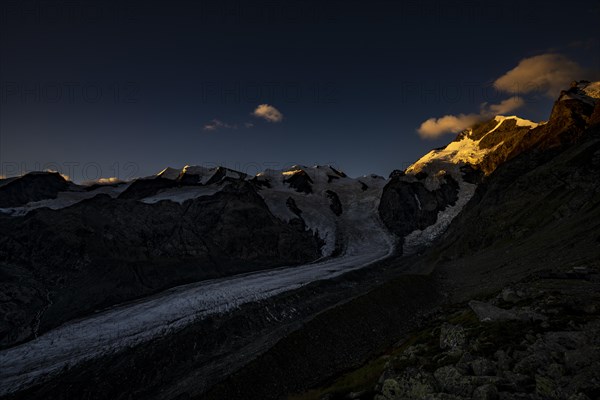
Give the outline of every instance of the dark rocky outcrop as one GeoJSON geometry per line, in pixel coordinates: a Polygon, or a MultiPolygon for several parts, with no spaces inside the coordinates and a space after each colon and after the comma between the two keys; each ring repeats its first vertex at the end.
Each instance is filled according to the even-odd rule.
{"type": "Polygon", "coordinates": [[[288,177],[284,179],[284,183],[288,183],[290,187],[294,188],[298,192],[308,194],[312,193],[312,185],[313,181],[311,177],[303,170],[299,170],[295,172],[288,177]]]}
{"type": "Polygon", "coordinates": [[[261,176],[256,176],[249,180],[250,184],[251,183],[257,188],[263,188],[261,187],[271,188],[272,186],[269,179],[266,178],[261,176]]]}
{"type": "Polygon", "coordinates": [[[443,210],[447,207],[454,204],[458,198],[459,183],[448,175],[442,178],[443,182],[438,189],[432,191],[428,190],[423,182],[403,180],[401,175],[396,175],[384,188],[379,207],[379,213],[386,227],[401,238],[417,229],[423,229],[436,222],[439,211],[443,210]]]}
{"type": "Polygon", "coordinates": [[[0,326],[0,345],[7,346],[16,343],[38,329],[42,332],[69,320],[101,308],[150,294],[176,285],[265,268],[304,263],[320,257],[321,241],[301,224],[288,224],[274,217],[250,183],[239,182],[230,184],[217,194],[193,199],[182,204],[166,201],[150,205],[126,198],[138,197],[145,187],[125,198],[113,199],[103,194],[61,210],[38,209],[22,217],[0,219],[0,273],[3,298],[0,326]]]}
{"type": "Polygon", "coordinates": [[[389,175],[389,177],[390,179],[397,178],[401,177],[405,175],[405,172],[401,170],[395,169],[389,175]]]}
{"type": "Polygon", "coordinates": [[[577,278],[549,276],[537,273],[486,296],[475,302],[443,305],[421,328],[401,338],[377,357],[372,358],[355,370],[345,371],[335,379],[324,380],[321,385],[297,395],[288,396],[289,400],[350,399],[362,400],[479,399],[596,399],[600,394],[600,353],[598,349],[600,333],[600,269],[594,268],[577,278]]]}
{"type": "Polygon", "coordinates": [[[518,398],[541,399],[594,399],[600,395],[600,352],[597,347],[600,330],[598,284],[579,280],[578,285],[564,285],[560,281],[532,278],[514,288],[504,288],[519,293],[517,306],[510,311],[504,308],[512,305],[503,300],[502,294],[480,303],[509,315],[516,314],[525,315],[534,313],[540,316],[536,319],[519,318],[483,319],[467,307],[457,307],[449,310],[428,328],[395,349],[387,360],[374,391],[375,395],[352,397],[359,399],[373,398],[377,400],[462,398],[477,399],[509,399],[518,398]],[[459,332],[460,340],[446,346],[448,332],[459,332]]]}
{"type": "Polygon", "coordinates": [[[117,181],[119,182],[109,183],[100,183],[84,184],[84,185],[80,187],[87,192],[91,192],[95,191],[99,189],[110,187],[115,188],[119,187],[121,185],[126,185],[127,183],[123,181],[117,181]]]}
{"type": "Polygon", "coordinates": [[[286,201],[286,205],[290,211],[291,211],[296,215],[299,217],[301,217],[302,211],[297,205],[295,201],[292,197],[288,197],[288,198],[286,201]]]}
{"type": "Polygon", "coordinates": [[[238,179],[232,179],[228,178],[228,173],[233,172],[237,175],[239,175],[239,179],[244,180],[247,175],[243,173],[239,173],[228,169],[223,167],[218,167],[215,172],[211,177],[206,183],[206,185],[216,184],[217,183],[221,183],[225,181],[233,181],[238,179]]]}
{"type": "Polygon", "coordinates": [[[0,178],[0,186],[3,186],[19,178],[20,177],[15,177],[3,178],[4,177],[0,178]]]}
{"type": "Polygon", "coordinates": [[[415,176],[418,180],[423,180],[427,178],[428,177],[428,173],[427,173],[423,171],[416,173],[415,176]]]}
{"type": "Polygon", "coordinates": [[[547,128],[537,133],[548,133],[548,139],[539,138],[540,146],[524,152],[502,165],[482,184],[478,187],[474,197],[447,232],[448,254],[459,257],[476,250],[480,251],[497,243],[515,240],[521,241],[533,235],[547,234],[554,240],[559,240],[569,232],[568,237],[589,225],[588,221],[597,219],[597,209],[593,206],[599,201],[600,185],[597,178],[600,173],[600,125],[596,124],[585,129],[575,126],[564,128],[561,123],[554,125],[551,118],[547,128]]]}
{"type": "Polygon", "coordinates": [[[149,179],[139,179],[132,182],[118,197],[121,199],[139,200],[156,194],[162,190],[172,188],[178,186],[176,181],[170,179],[159,177],[149,179]]]}
{"type": "Polygon", "coordinates": [[[332,181],[340,179],[340,177],[336,175],[333,175],[327,174],[328,183],[331,183],[332,181]]]}
{"type": "MultiPolygon", "coordinates": [[[[490,174],[503,163],[525,152],[534,150],[539,152],[575,143],[580,140],[586,128],[593,123],[594,106],[586,102],[574,99],[567,99],[563,100],[559,99],[554,105],[548,122],[532,129],[517,126],[514,120],[505,120],[498,129],[483,138],[480,143],[481,148],[493,148],[498,146],[495,150],[487,154],[479,168],[486,174],[490,174]]],[[[489,125],[485,125],[484,129],[488,129],[489,125]]]]}
{"type": "Polygon", "coordinates": [[[18,178],[8,180],[8,182],[0,186],[0,208],[15,207],[21,206],[28,203],[49,199],[55,199],[59,193],[69,190],[77,190],[77,187],[63,178],[59,173],[45,172],[37,172],[35,173],[29,173],[18,178]]]}
{"type": "Polygon", "coordinates": [[[473,184],[478,184],[482,182],[484,177],[484,173],[480,169],[472,167],[470,164],[466,164],[462,166],[461,165],[460,169],[463,181],[473,184]]]}
{"type": "Polygon", "coordinates": [[[342,215],[343,211],[341,202],[338,195],[334,191],[328,190],[326,192],[327,196],[330,200],[330,208],[334,213],[337,217],[338,216],[342,215]]]}
{"type": "Polygon", "coordinates": [[[221,166],[211,169],[205,169],[200,173],[192,169],[190,170],[184,169],[175,180],[181,185],[210,185],[238,179],[244,180],[247,175],[221,166]],[[232,179],[231,180],[230,175],[237,177],[232,179]],[[210,176],[206,179],[209,174],[210,176]]]}
{"type": "Polygon", "coordinates": [[[346,178],[348,176],[343,172],[338,170],[331,166],[328,167],[337,175],[337,176],[342,178],[346,178]]]}

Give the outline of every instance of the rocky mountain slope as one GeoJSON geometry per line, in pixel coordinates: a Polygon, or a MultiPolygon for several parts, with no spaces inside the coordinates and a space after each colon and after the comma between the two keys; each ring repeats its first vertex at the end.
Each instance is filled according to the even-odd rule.
{"type": "Polygon", "coordinates": [[[475,193],[476,186],[507,161],[532,152],[538,153],[560,148],[580,140],[584,131],[594,124],[594,109],[598,96],[598,83],[581,82],[573,84],[570,89],[561,93],[553,108],[548,122],[536,123],[513,116],[497,116],[491,120],[482,122],[459,134],[456,139],[444,148],[433,150],[409,167],[406,171],[393,173],[390,181],[384,190],[379,209],[382,219],[389,229],[403,239],[404,253],[414,253],[426,245],[430,245],[449,225],[452,220],[463,208],[475,193]]]}
{"type": "Polygon", "coordinates": [[[426,329],[415,331],[408,339],[399,333],[395,344],[385,350],[386,355],[369,361],[360,368],[342,375],[328,384],[292,398],[303,399],[464,399],[593,399],[598,397],[600,385],[597,335],[600,322],[598,287],[600,272],[600,187],[598,182],[600,149],[600,105],[584,91],[589,85],[584,83],[562,93],[554,106],[548,122],[533,128],[521,136],[525,143],[514,146],[526,149],[496,167],[492,173],[485,175],[470,201],[441,237],[419,257],[410,259],[415,270],[430,271],[447,301],[426,329]]]}
{"type": "Polygon", "coordinates": [[[444,148],[433,150],[409,167],[406,171],[393,173],[390,181],[384,190],[379,209],[382,219],[389,229],[403,239],[403,249],[405,253],[413,253],[430,244],[446,229],[452,220],[472,197],[478,184],[501,164],[522,151],[532,148],[535,144],[523,145],[523,138],[540,125],[517,117],[498,116],[488,121],[483,122],[463,132],[452,142],[444,148]]]}
{"type": "Polygon", "coordinates": [[[258,269],[303,263],[319,258],[322,241],[299,220],[283,221],[275,217],[250,182],[232,182],[213,195],[194,198],[182,204],[170,201],[149,204],[125,198],[113,198],[106,194],[100,194],[62,209],[39,208],[18,217],[0,217],[0,268],[3,278],[1,283],[4,299],[2,306],[1,344],[5,346],[28,339],[69,320],[108,306],[143,296],[181,284],[258,269]]]}

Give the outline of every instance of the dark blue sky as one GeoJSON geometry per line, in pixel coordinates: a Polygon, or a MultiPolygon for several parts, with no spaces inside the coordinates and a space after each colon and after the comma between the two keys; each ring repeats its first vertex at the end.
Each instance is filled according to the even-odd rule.
{"type": "MultiPolygon", "coordinates": [[[[1,176],[42,168],[58,169],[78,181],[118,175],[121,179],[152,174],[167,166],[219,164],[256,174],[260,169],[294,164],[333,164],[354,176],[373,172],[384,175],[396,168],[403,168],[432,148],[449,142],[451,134],[432,141],[420,138],[416,130],[424,120],[449,114],[478,112],[480,102],[496,103],[510,96],[493,90],[492,82],[528,57],[551,52],[563,54],[587,68],[600,69],[598,36],[599,7],[590,1],[549,2],[544,1],[468,2],[446,1],[329,1],[326,5],[301,1],[139,1],[130,2],[82,1],[8,1],[2,3],[0,77],[1,82],[0,139],[1,176]],[[277,124],[250,115],[263,102],[277,108],[285,117],[277,124]],[[216,118],[231,127],[208,131],[202,128],[216,118]]],[[[553,100],[538,93],[529,93],[526,105],[514,113],[538,121],[547,117],[553,100]]]]}

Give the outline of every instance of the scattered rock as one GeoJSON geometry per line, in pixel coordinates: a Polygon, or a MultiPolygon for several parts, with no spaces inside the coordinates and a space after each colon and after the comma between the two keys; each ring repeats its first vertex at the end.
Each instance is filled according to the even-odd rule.
{"type": "Polygon", "coordinates": [[[487,384],[478,387],[474,390],[472,398],[474,400],[496,400],[498,397],[498,391],[496,386],[492,384],[487,384]]]}
{"type": "Polygon", "coordinates": [[[445,392],[456,395],[466,397],[470,397],[475,389],[470,380],[469,377],[463,376],[455,366],[446,366],[437,369],[434,373],[434,377],[445,392]]]}
{"type": "Polygon", "coordinates": [[[494,362],[484,358],[480,358],[471,362],[470,365],[473,371],[476,376],[491,376],[496,374],[496,366],[494,362]]]}
{"type": "Polygon", "coordinates": [[[462,347],[466,342],[466,338],[465,331],[463,327],[459,325],[453,325],[445,323],[441,326],[440,335],[440,349],[453,349],[462,347]]]}
{"type": "Polygon", "coordinates": [[[572,395],[567,399],[570,400],[591,400],[588,396],[582,393],[578,393],[573,395],[572,395]]]}
{"type": "MultiPolygon", "coordinates": [[[[464,398],[504,400],[527,399],[556,399],[583,400],[600,398],[600,321],[595,314],[586,313],[582,306],[600,304],[599,285],[591,284],[585,292],[577,285],[548,290],[507,288],[488,301],[471,301],[468,305],[475,313],[479,322],[450,323],[465,315],[455,309],[431,332],[431,341],[408,347],[401,356],[401,361],[393,365],[404,369],[386,371],[387,377],[392,377],[401,383],[394,399],[460,399],[464,398]],[[407,388],[419,387],[405,375],[407,369],[433,372],[436,385],[430,385],[421,397],[414,397],[417,392],[408,393],[407,388]],[[503,309],[494,304],[513,304],[513,309],[503,309]],[[439,341],[432,333],[439,329],[439,341]]],[[[556,278],[547,278],[551,289],[556,285],[556,278]]],[[[389,400],[383,396],[380,400],[389,400]]]]}
{"type": "Polygon", "coordinates": [[[510,370],[513,362],[512,358],[503,350],[499,350],[495,352],[495,356],[497,361],[498,368],[502,370],[510,370]]]}
{"type": "Polygon", "coordinates": [[[528,309],[514,310],[506,310],[495,306],[489,303],[473,300],[468,303],[469,304],[469,305],[473,311],[474,311],[481,322],[512,321],[529,321],[544,320],[547,318],[542,315],[528,309]]]}
{"type": "Polygon", "coordinates": [[[521,297],[514,290],[510,288],[505,288],[507,289],[504,289],[501,296],[504,301],[510,303],[516,303],[520,301],[521,297]]]}
{"type": "Polygon", "coordinates": [[[598,347],[590,346],[583,346],[585,347],[578,348],[574,350],[569,350],[564,353],[564,360],[566,368],[572,372],[576,372],[582,368],[589,366],[596,361],[600,359],[600,351],[598,347]]]}
{"type": "Polygon", "coordinates": [[[473,300],[469,302],[469,305],[475,313],[480,321],[483,322],[508,321],[511,320],[523,320],[517,313],[497,307],[491,304],[479,301],[473,300]]]}

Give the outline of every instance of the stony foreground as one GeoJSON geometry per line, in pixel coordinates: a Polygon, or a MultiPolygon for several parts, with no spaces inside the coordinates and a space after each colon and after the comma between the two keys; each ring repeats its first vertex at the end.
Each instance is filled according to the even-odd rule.
{"type": "Polygon", "coordinates": [[[566,274],[541,274],[506,288],[495,297],[470,302],[442,312],[430,326],[395,346],[385,355],[339,379],[329,387],[316,390],[293,398],[336,399],[373,399],[380,400],[425,399],[597,399],[600,395],[600,276],[583,268],[566,274]]]}

